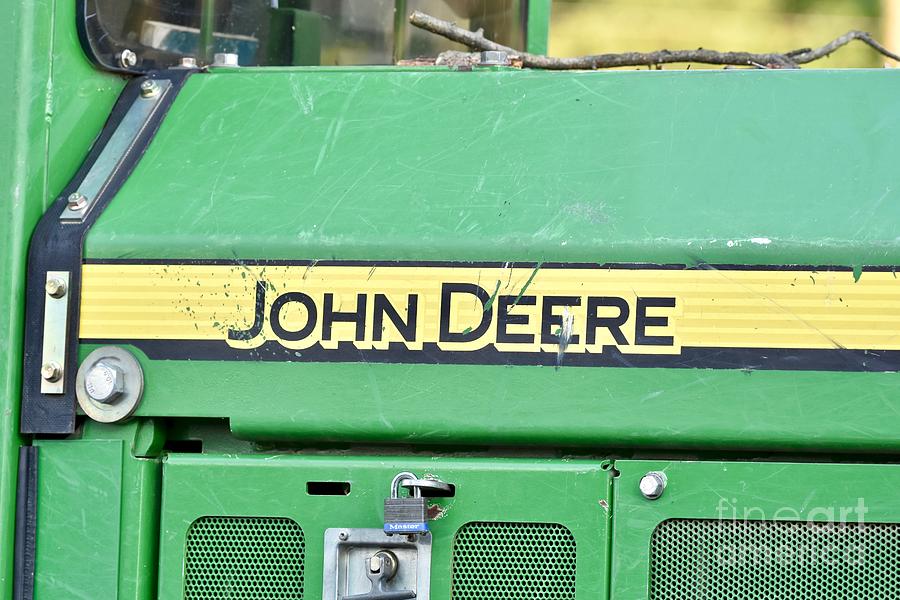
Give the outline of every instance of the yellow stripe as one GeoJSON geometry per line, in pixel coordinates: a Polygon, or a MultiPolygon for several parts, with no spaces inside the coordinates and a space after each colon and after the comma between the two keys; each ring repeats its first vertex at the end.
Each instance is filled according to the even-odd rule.
{"type": "MultiPolygon", "coordinates": [[[[482,268],[459,266],[294,266],[91,264],[83,266],[80,336],[86,339],[129,339],[227,340],[228,329],[246,330],[253,324],[257,280],[266,284],[266,323],[259,337],[248,342],[229,341],[233,347],[255,347],[267,340],[276,340],[291,348],[303,348],[318,343],[331,348],[339,341],[354,341],[359,348],[383,347],[387,342],[404,341],[387,317],[381,343],[373,341],[373,295],[384,294],[405,320],[408,295],[418,295],[416,338],[406,346],[417,349],[424,343],[438,343],[443,349],[470,350],[497,343],[497,300],[490,308],[493,321],[483,336],[471,343],[439,342],[442,283],[477,284],[490,295],[519,296],[534,271],[530,268],[482,268]],[[280,340],[271,327],[270,308],[276,297],[287,292],[303,292],[315,301],[319,315],[315,329],[307,339],[295,342],[280,340]],[[321,329],[324,295],[333,293],[335,310],[354,311],[359,293],[367,296],[365,338],[356,341],[354,323],[336,323],[332,341],[323,341],[321,329]]],[[[510,313],[528,316],[528,325],[510,325],[507,332],[536,335],[540,332],[541,308],[548,296],[577,296],[582,304],[553,311],[571,321],[579,342],[570,344],[566,352],[598,352],[602,346],[616,344],[608,330],[599,328],[595,345],[585,343],[588,297],[619,297],[627,301],[631,313],[621,330],[630,343],[619,347],[623,353],[677,353],[681,347],[847,349],[900,350],[900,280],[891,272],[865,272],[857,282],[848,271],[828,272],[771,270],[711,270],[540,268],[523,294],[535,298],[535,306],[517,305],[510,313]],[[672,346],[641,346],[635,340],[637,297],[675,298],[675,308],[650,308],[647,315],[668,320],[664,326],[647,326],[646,335],[673,337],[672,346]]],[[[460,332],[479,323],[485,308],[472,295],[458,294],[451,305],[451,331],[460,332]]],[[[300,330],[309,318],[298,303],[289,303],[279,315],[286,330],[300,330]]],[[[531,344],[496,344],[503,351],[531,351],[553,349],[536,341],[531,344]]],[[[603,308],[602,315],[613,316],[617,311],[603,308]]]]}

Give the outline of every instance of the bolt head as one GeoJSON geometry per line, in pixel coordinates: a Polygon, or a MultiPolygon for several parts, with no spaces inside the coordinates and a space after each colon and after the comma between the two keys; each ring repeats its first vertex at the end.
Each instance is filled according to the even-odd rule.
{"type": "Polygon", "coordinates": [[[87,205],[88,201],[87,197],[83,194],[79,192],[73,192],[68,196],[67,201],[67,205],[70,210],[77,211],[83,210],[87,205]]]}
{"type": "Polygon", "coordinates": [[[141,83],[140,90],[141,96],[147,98],[152,97],[159,93],[159,86],[155,81],[151,79],[147,79],[141,83]]]}
{"type": "Polygon", "coordinates": [[[58,278],[51,278],[46,281],[45,287],[46,293],[53,298],[61,298],[67,293],[67,287],[65,282],[58,278]]]}
{"type": "Polygon", "coordinates": [[[509,62],[507,53],[503,51],[485,51],[481,52],[479,64],[483,66],[505,66],[509,65],[509,62]]]}
{"type": "Polygon", "coordinates": [[[124,49],[119,55],[118,59],[120,67],[127,68],[133,68],[137,63],[137,56],[135,52],[129,49],[124,49]]]}
{"type": "Polygon", "coordinates": [[[376,554],[376,555],[369,557],[369,571],[372,573],[377,573],[381,571],[382,565],[382,558],[376,554]]]}
{"type": "Polygon", "coordinates": [[[45,380],[51,382],[56,382],[62,377],[62,368],[57,362],[46,362],[41,367],[41,377],[45,380]]]}
{"type": "Polygon", "coordinates": [[[239,56],[235,53],[214,53],[213,66],[220,67],[239,67],[239,56]]]}
{"type": "Polygon", "coordinates": [[[197,68],[197,62],[194,57],[188,57],[186,56],[181,58],[180,63],[180,67],[185,68],[197,68]]]}
{"type": "Polygon", "coordinates": [[[84,383],[88,396],[94,401],[106,404],[112,404],[121,397],[125,390],[125,379],[124,372],[117,365],[100,360],[85,373],[84,383]]]}
{"type": "Polygon", "coordinates": [[[650,500],[654,500],[660,497],[663,493],[667,484],[667,478],[664,473],[657,471],[651,471],[644,475],[640,480],[639,487],[641,494],[646,498],[650,500]]]}

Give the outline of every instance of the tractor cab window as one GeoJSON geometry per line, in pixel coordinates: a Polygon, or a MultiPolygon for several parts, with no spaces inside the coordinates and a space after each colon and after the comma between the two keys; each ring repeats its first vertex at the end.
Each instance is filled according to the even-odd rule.
{"type": "Polygon", "coordinates": [[[486,36],[508,46],[524,48],[527,0],[81,0],[81,37],[89,52],[99,64],[108,68],[140,71],[179,65],[185,57],[193,58],[200,66],[212,63],[217,52],[235,55],[239,66],[332,65],[388,65],[403,59],[432,56],[449,49],[464,50],[461,46],[410,26],[406,17],[415,9],[474,30],[482,27],[486,36]]]}

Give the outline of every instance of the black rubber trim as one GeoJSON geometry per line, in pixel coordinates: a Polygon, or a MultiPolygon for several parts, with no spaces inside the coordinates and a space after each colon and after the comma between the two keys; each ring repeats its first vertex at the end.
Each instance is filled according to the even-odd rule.
{"type": "Polygon", "coordinates": [[[38,464],[37,460],[38,448],[32,446],[20,447],[19,457],[15,528],[13,595],[13,600],[33,600],[34,592],[35,556],[38,464]]]}
{"type": "Polygon", "coordinates": [[[45,213],[33,233],[29,249],[26,291],[24,368],[20,430],[28,434],[69,434],[75,430],[75,396],[74,383],[77,365],[78,327],[81,268],[85,235],[137,165],[187,78],[196,70],[175,69],[153,73],[131,80],[123,90],[104,127],[77,173],[45,213]],[[172,83],[151,118],[123,158],[119,167],[100,195],[93,200],[93,206],[83,223],[62,223],[59,218],[66,205],[67,195],[76,191],[130,107],[140,94],[140,84],[148,79],[167,79],[172,83]],[[68,294],[69,299],[65,384],[64,395],[43,395],[40,390],[40,371],[44,314],[44,285],[47,271],[68,271],[70,275],[68,294]]]}
{"type": "Polygon", "coordinates": [[[91,61],[104,70],[127,74],[151,73],[155,70],[161,70],[179,64],[182,55],[145,46],[137,42],[129,44],[117,39],[106,30],[102,23],[103,18],[102,9],[96,0],[77,0],[76,27],[83,49],[91,61]],[[135,51],[137,58],[137,64],[131,68],[124,67],[118,62],[118,58],[125,49],[135,51]]]}

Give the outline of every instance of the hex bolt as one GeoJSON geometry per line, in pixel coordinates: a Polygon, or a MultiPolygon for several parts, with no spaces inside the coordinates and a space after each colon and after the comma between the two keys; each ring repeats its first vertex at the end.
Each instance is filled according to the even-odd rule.
{"type": "Polygon", "coordinates": [[[153,79],[147,79],[141,83],[140,88],[140,92],[141,96],[145,98],[149,98],[154,96],[158,94],[160,89],[158,84],[153,79]]]}
{"type": "Polygon", "coordinates": [[[56,382],[62,377],[62,368],[57,362],[46,362],[41,367],[41,377],[48,382],[56,382]]]}
{"type": "Polygon", "coordinates": [[[45,290],[48,295],[53,298],[62,298],[67,293],[67,287],[65,282],[58,278],[51,278],[46,281],[45,290]]]}
{"type": "Polygon", "coordinates": [[[369,571],[373,573],[377,573],[381,571],[382,567],[382,558],[376,554],[369,558],[369,571]]]}
{"type": "Polygon", "coordinates": [[[197,62],[195,58],[186,56],[181,58],[179,67],[184,68],[197,68],[197,62]]]}
{"type": "Polygon", "coordinates": [[[118,59],[119,65],[124,68],[129,69],[135,67],[137,63],[137,56],[135,52],[129,49],[125,49],[119,54],[118,59]]]}
{"type": "Polygon", "coordinates": [[[659,498],[663,493],[667,484],[667,477],[664,472],[656,471],[651,471],[644,475],[641,479],[639,484],[639,488],[642,495],[649,500],[654,500],[659,498]]]}
{"type": "Polygon", "coordinates": [[[114,403],[125,392],[125,374],[117,365],[100,360],[85,373],[84,383],[86,392],[91,399],[99,403],[108,404],[114,403]]]}
{"type": "Polygon", "coordinates": [[[88,198],[83,194],[79,192],[73,192],[68,196],[67,201],[67,205],[70,210],[75,211],[81,211],[87,206],[88,202],[88,198]]]}
{"type": "Polygon", "coordinates": [[[509,65],[508,54],[504,51],[482,51],[480,57],[479,65],[484,66],[505,66],[509,65]]]}
{"type": "Polygon", "coordinates": [[[212,66],[217,67],[239,67],[239,56],[235,53],[215,53],[212,66]]]}

